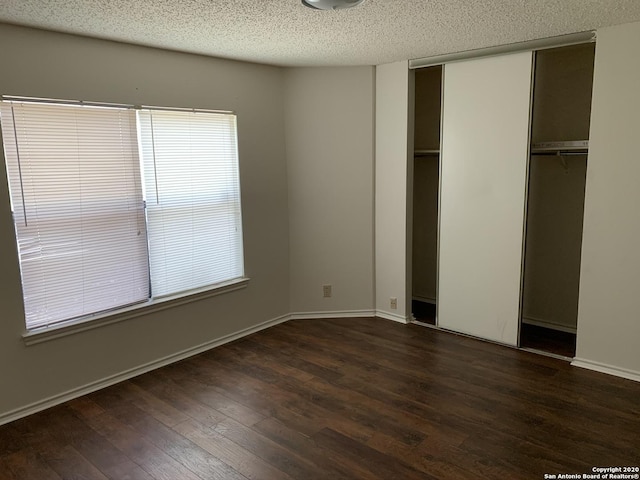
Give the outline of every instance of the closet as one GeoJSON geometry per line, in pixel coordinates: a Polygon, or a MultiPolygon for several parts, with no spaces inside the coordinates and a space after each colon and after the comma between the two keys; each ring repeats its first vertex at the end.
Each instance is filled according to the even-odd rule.
{"type": "Polygon", "coordinates": [[[412,316],[418,322],[435,325],[436,321],[436,311],[438,220],[439,167],[441,106],[442,78],[442,65],[419,69],[415,73],[414,141],[412,239],[412,316]]]}
{"type": "Polygon", "coordinates": [[[573,358],[575,352],[583,218],[595,43],[580,43],[567,46],[527,50],[446,62],[442,65],[423,67],[415,71],[413,144],[411,290],[413,316],[416,321],[496,342],[573,358]]]}
{"type": "Polygon", "coordinates": [[[576,45],[535,52],[530,155],[529,167],[520,338],[520,346],[568,357],[575,356],[575,338],[577,322],[578,298],[589,127],[595,43],[576,45]]]}

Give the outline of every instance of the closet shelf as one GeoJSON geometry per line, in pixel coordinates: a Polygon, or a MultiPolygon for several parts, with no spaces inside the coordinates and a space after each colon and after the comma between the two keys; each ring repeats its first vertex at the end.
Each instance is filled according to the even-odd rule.
{"type": "Polygon", "coordinates": [[[531,155],[584,155],[588,153],[589,144],[589,140],[581,140],[577,141],[560,141],[535,143],[531,145],[531,155]]]}
{"type": "Polygon", "coordinates": [[[440,154],[440,150],[438,149],[421,149],[419,150],[414,150],[414,156],[417,157],[432,156],[436,156],[440,154]]]}

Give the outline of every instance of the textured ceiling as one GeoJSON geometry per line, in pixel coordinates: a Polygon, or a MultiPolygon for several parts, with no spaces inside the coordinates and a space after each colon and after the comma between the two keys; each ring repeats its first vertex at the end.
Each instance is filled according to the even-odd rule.
{"type": "Polygon", "coordinates": [[[373,65],[571,33],[640,20],[640,0],[367,0],[355,9],[338,11],[317,11],[302,6],[299,0],[0,0],[0,21],[9,23],[206,55],[286,66],[351,65],[373,65]]]}

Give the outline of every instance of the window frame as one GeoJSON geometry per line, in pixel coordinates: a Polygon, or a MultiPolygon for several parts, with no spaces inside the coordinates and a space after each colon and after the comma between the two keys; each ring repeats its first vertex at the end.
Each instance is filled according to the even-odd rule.
{"type": "MultiPolygon", "coordinates": [[[[51,324],[27,328],[26,318],[24,312],[24,294],[20,295],[23,308],[23,323],[25,330],[22,337],[26,345],[33,345],[69,335],[152,314],[156,312],[246,288],[250,280],[246,275],[246,262],[242,208],[243,204],[240,186],[238,192],[238,200],[240,205],[239,220],[241,228],[240,237],[240,255],[242,263],[242,276],[193,289],[155,297],[151,291],[148,300],[55,322],[51,324]]],[[[64,100],[26,97],[2,96],[1,101],[80,105],[139,110],[166,110],[186,112],[197,112],[236,115],[232,111],[186,108],[161,107],[64,100]]],[[[236,145],[236,159],[237,181],[241,186],[239,154],[236,145]]],[[[17,232],[14,232],[16,260],[20,263],[20,256],[17,232]]],[[[143,172],[141,167],[140,172],[140,181],[144,185],[143,172]]],[[[236,122],[235,127],[235,137],[237,143],[238,131],[236,122]]],[[[3,150],[3,157],[8,171],[8,163],[3,150]]],[[[141,140],[139,134],[136,140],[139,148],[141,140]]],[[[10,185],[11,181],[7,170],[7,184],[10,185]]],[[[20,268],[21,287],[22,292],[22,272],[20,268]]]]}
{"type": "Polygon", "coordinates": [[[237,116],[232,112],[181,111],[143,106],[137,113],[137,121],[142,179],[146,202],[146,222],[152,297],[158,299],[244,276],[244,248],[241,191],[237,137],[237,116]],[[200,242],[207,237],[207,243],[224,243],[220,250],[226,253],[222,255],[210,249],[207,259],[220,268],[216,271],[203,272],[191,258],[208,252],[186,247],[191,242],[200,242]],[[182,232],[174,232],[176,236],[165,236],[165,230],[173,229],[188,217],[192,220],[186,222],[194,231],[205,226],[220,230],[213,236],[203,237],[196,234],[186,238],[182,232]],[[183,176],[184,168],[175,168],[182,162],[199,163],[204,167],[194,179],[193,173],[183,176]],[[166,139],[177,137],[175,128],[182,132],[177,142],[184,145],[185,151],[175,154],[176,144],[166,139]],[[172,243],[177,251],[175,256],[165,257],[165,253],[172,243]],[[180,259],[191,267],[185,270],[180,266],[176,269],[176,261],[180,259]],[[200,276],[208,277],[210,283],[201,283],[193,278],[200,276]],[[206,222],[201,220],[214,210],[217,214],[206,222]],[[170,273],[181,279],[176,281],[166,280],[170,273]],[[201,150],[206,143],[212,149],[203,154],[201,150]],[[216,170],[206,166],[212,162],[217,164],[216,170]],[[181,185],[185,190],[174,191],[176,185],[181,185]],[[211,115],[208,119],[200,117],[202,113],[211,115]],[[190,188],[191,196],[187,199],[185,194],[190,188]],[[225,270],[228,275],[220,276],[225,270]],[[220,156],[211,155],[216,151],[220,156]]]}
{"type": "Polygon", "coordinates": [[[201,289],[155,299],[151,298],[146,302],[92,315],[60,322],[47,326],[25,331],[22,335],[25,345],[30,346],[63,337],[152,314],[157,312],[239,290],[246,288],[251,280],[247,276],[240,278],[205,287],[201,289]]]}

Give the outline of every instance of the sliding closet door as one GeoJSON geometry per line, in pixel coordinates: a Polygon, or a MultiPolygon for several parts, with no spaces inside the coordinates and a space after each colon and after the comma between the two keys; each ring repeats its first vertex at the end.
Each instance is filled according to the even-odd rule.
{"type": "Polygon", "coordinates": [[[528,156],[532,54],[527,52],[447,64],[445,68],[442,137],[441,207],[438,312],[438,325],[444,328],[516,346],[518,333],[526,176],[528,156]]]}

